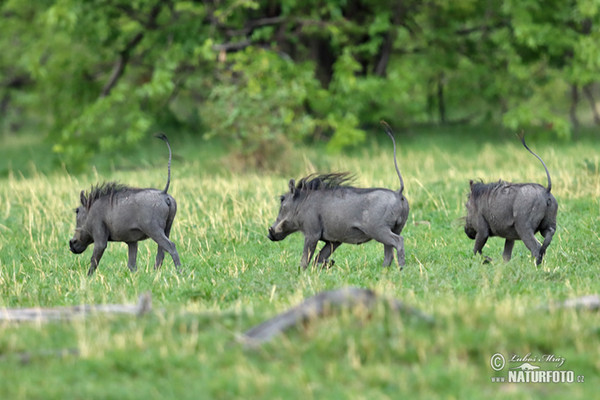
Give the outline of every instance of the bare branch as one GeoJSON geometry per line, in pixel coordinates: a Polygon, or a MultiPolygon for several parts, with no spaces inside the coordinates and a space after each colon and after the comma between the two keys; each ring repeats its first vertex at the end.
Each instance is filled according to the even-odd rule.
{"type": "Polygon", "coordinates": [[[113,88],[124,72],[132,50],[140,43],[144,35],[144,32],[139,32],[133,39],[128,42],[124,49],[120,52],[119,57],[114,65],[113,70],[109,79],[103,88],[100,97],[104,97],[108,96],[113,88]]]}
{"type": "MultiPolygon", "coordinates": [[[[123,74],[129,60],[131,53],[139,44],[143,38],[145,33],[143,31],[138,33],[126,44],[124,49],[120,51],[119,56],[113,68],[111,75],[101,91],[100,97],[104,97],[108,96],[123,74]]],[[[130,6],[120,6],[119,8],[131,18],[137,21],[148,30],[153,30],[158,28],[156,21],[161,9],[163,3],[159,1],[152,9],[149,14],[147,19],[143,20],[137,15],[133,11],[130,6]]],[[[170,5],[171,1],[166,3],[170,5]]]]}
{"type": "Polygon", "coordinates": [[[140,316],[151,311],[151,295],[149,291],[139,296],[137,305],[128,304],[79,305],[68,307],[40,308],[30,308],[4,309],[0,310],[0,321],[21,322],[45,322],[57,320],[70,320],[94,314],[106,313],[109,314],[127,314],[140,316]]]}
{"type": "Polygon", "coordinates": [[[238,51],[243,49],[251,45],[252,45],[252,41],[248,39],[246,39],[239,42],[232,42],[220,44],[216,44],[211,47],[215,51],[238,51]]]}

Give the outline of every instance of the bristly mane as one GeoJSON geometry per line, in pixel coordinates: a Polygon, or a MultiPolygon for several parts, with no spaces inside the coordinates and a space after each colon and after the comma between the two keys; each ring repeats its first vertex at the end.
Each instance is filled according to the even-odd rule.
{"type": "Polygon", "coordinates": [[[500,181],[489,183],[485,183],[481,182],[473,183],[471,190],[470,196],[474,199],[478,198],[485,194],[487,194],[491,192],[495,189],[505,184],[505,181],[499,180],[500,181]]]}
{"type": "Polygon", "coordinates": [[[300,179],[295,188],[302,191],[308,191],[332,189],[343,187],[349,187],[348,183],[353,180],[353,176],[347,172],[340,173],[318,174],[312,174],[300,179]]]}
{"type": "Polygon", "coordinates": [[[85,202],[84,206],[89,209],[94,202],[99,199],[106,196],[110,196],[110,201],[112,204],[113,196],[118,193],[131,188],[125,185],[114,182],[105,182],[101,184],[92,185],[90,191],[84,194],[85,202]]]}

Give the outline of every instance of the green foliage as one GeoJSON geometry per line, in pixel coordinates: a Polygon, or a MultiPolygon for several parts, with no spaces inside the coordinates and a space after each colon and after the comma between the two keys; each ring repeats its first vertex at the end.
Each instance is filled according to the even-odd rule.
{"type": "Polygon", "coordinates": [[[307,140],[328,140],[328,148],[335,151],[364,142],[366,130],[381,118],[401,120],[403,124],[465,121],[501,123],[512,130],[533,127],[549,130],[561,138],[569,138],[573,129],[568,113],[571,90],[595,84],[600,68],[600,6],[596,0],[552,1],[531,0],[496,2],[477,0],[454,2],[445,0],[417,1],[372,0],[357,2],[323,0],[274,2],[265,0],[202,2],[186,0],[158,0],[81,2],[77,0],[48,0],[32,2],[6,1],[0,5],[3,23],[0,29],[0,117],[2,130],[14,132],[28,125],[43,133],[67,168],[82,168],[93,154],[127,150],[155,130],[191,132],[221,137],[240,158],[255,166],[269,166],[291,146],[307,140]]]}
{"type": "Polygon", "coordinates": [[[258,167],[276,166],[290,142],[298,142],[312,134],[315,123],[314,119],[303,111],[310,92],[318,86],[312,73],[312,63],[299,64],[281,57],[274,52],[250,47],[234,54],[230,62],[220,66],[219,81],[212,89],[207,99],[198,112],[210,130],[208,136],[226,137],[236,156],[242,156],[248,164],[258,167]]]}

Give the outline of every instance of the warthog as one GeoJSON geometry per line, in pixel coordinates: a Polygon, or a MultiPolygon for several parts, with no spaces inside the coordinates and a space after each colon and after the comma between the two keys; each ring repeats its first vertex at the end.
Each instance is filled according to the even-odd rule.
{"type": "Polygon", "coordinates": [[[396,159],[396,145],[391,127],[382,121],[383,126],[393,142],[395,167],[400,183],[398,192],[383,188],[357,188],[346,185],[350,178],[348,173],[335,173],[319,175],[310,175],[301,179],[297,185],[292,178],[289,182],[289,192],[280,197],[281,204],[278,217],[269,229],[268,238],[273,241],[280,241],[292,233],[300,231],[305,235],[304,249],[301,260],[302,267],[306,269],[312,258],[319,240],[325,243],[318,255],[316,262],[326,264],[330,255],[343,243],[362,244],[373,239],[385,245],[383,266],[389,266],[393,259],[393,250],[396,249],[399,267],[403,267],[405,263],[404,241],[400,234],[407,220],[409,209],[408,200],[403,196],[404,184],[396,159]]]}
{"type": "Polygon", "coordinates": [[[136,261],[138,245],[138,241],[151,238],[159,245],[155,263],[155,270],[162,264],[165,250],[170,254],[177,268],[181,265],[175,245],[169,238],[170,231],[176,214],[177,206],[175,199],[167,193],[170,184],[171,172],[171,150],[167,137],[163,134],[156,136],[166,142],[169,151],[168,178],[164,190],[133,188],[113,182],[92,186],[90,192],[86,193],[82,190],[80,194],[81,205],[76,209],[76,228],[74,236],[69,242],[70,250],[77,255],[84,252],[90,244],[94,243],[94,247],[88,276],[93,274],[97,267],[109,240],[128,243],[128,267],[132,272],[136,270],[136,261]]]}
{"type": "Polygon", "coordinates": [[[470,182],[470,192],[466,207],[468,212],[465,223],[465,232],[468,237],[475,240],[474,254],[481,254],[488,237],[493,236],[501,237],[506,239],[503,253],[503,260],[510,261],[515,240],[522,240],[536,260],[537,266],[541,263],[546,250],[550,244],[556,229],[556,220],[558,205],[556,200],[551,193],[551,178],[544,161],[527,146],[523,134],[520,138],[523,146],[541,162],[545,169],[548,183],[547,187],[533,183],[512,183],[501,181],[487,184],[470,182]],[[535,237],[536,232],[541,233],[544,238],[543,245],[539,243],[535,237]]]}

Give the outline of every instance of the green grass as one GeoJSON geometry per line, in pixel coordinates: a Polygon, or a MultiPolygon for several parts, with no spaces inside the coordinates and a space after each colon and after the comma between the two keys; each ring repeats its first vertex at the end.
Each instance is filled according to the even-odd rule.
{"type": "Polygon", "coordinates": [[[523,243],[517,242],[510,263],[501,262],[503,240],[491,237],[483,252],[495,260],[487,265],[472,254],[473,243],[463,234],[461,222],[470,179],[546,182],[543,167],[512,136],[463,134],[454,127],[452,132],[398,134],[400,165],[411,210],[404,234],[407,257],[406,269],[382,268],[383,245],[373,242],[358,246],[343,245],[335,252],[333,269],[299,271],[303,237],[299,233],[274,244],[265,236],[278,211],[278,195],[286,190],[288,179],[319,171],[345,170],[355,173],[357,186],[398,187],[390,147],[384,136],[371,145],[336,157],[317,149],[295,148],[281,170],[294,173],[231,172],[219,146],[190,138],[172,138],[174,153],[172,190],[179,207],[172,233],[186,272],[178,275],[168,254],[161,271],[152,270],[156,246],[150,240],[140,243],[137,274],[128,272],[126,244],[110,243],[94,278],[86,277],[91,249],[78,256],[68,252],[68,240],[73,232],[79,191],[98,181],[114,180],[142,187],[163,187],[165,177],[164,150],[159,140],[138,151],[132,159],[99,160],[97,169],[75,176],[61,168],[36,167],[23,155],[35,153],[26,138],[10,147],[20,158],[7,165],[0,181],[0,307],[60,306],[87,303],[135,303],[140,293],[152,291],[153,313],[140,318],[100,315],[69,322],[41,324],[0,323],[0,399],[61,398],[218,398],[354,398],[358,399],[433,398],[593,398],[600,383],[600,316],[596,313],[565,310],[542,311],[537,307],[553,301],[599,292],[600,238],[600,143],[590,140],[560,144],[528,138],[529,145],[545,159],[553,177],[553,192],[559,203],[558,230],[541,266],[536,267],[523,243]],[[433,327],[409,317],[396,316],[378,308],[369,316],[353,310],[307,325],[252,351],[236,344],[237,334],[321,291],[350,285],[372,288],[382,295],[395,297],[436,317],[433,327]],[[490,356],[498,352],[507,356],[553,354],[567,359],[562,368],[585,376],[585,383],[559,384],[490,383],[493,376],[507,376],[490,369],[490,356]]]}

